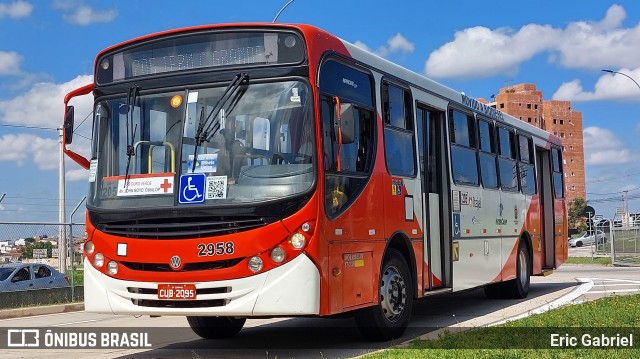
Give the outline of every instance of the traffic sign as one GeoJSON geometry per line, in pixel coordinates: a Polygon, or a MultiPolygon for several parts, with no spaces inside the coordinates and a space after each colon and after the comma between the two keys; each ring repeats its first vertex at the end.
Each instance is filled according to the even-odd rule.
{"type": "Polygon", "coordinates": [[[46,248],[44,249],[33,249],[33,258],[36,259],[47,258],[47,250],[46,248]]]}

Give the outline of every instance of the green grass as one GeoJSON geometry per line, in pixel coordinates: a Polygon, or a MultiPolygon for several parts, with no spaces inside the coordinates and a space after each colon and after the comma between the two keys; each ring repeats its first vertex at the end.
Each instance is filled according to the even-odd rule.
{"type": "Polygon", "coordinates": [[[456,359],[471,358],[602,358],[612,359],[640,357],[640,295],[607,297],[577,305],[565,306],[551,311],[495,327],[474,329],[458,334],[445,333],[435,340],[414,340],[407,349],[389,349],[366,356],[367,359],[388,358],[452,358],[456,359]],[[550,343],[551,334],[568,335],[577,337],[579,342],[583,334],[595,336],[603,334],[615,336],[616,332],[625,335],[633,334],[633,349],[609,348],[604,349],[588,348],[551,348],[550,343]]]}
{"type": "Polygon", "coordinates": [[[73,273],[73,279],[72,276],[71,270],[68,270],[66,274],[68,278],[71,285],[79,286],[83,286],[84,270],[82,269],[78,269],[76,268],[73,273]]]}
{"type": "Polygon", "coordinates": [[[593,264],[606,265],[610,265],[612,264],[611,257],[570,257],[563,263],[568,264],[593,264]]]}

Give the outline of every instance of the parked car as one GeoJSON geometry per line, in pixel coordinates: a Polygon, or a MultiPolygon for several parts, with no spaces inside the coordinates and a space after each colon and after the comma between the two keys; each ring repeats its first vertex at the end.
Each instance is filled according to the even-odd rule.
{"type": "Polygon", "coordinates": [[[24,290],[53,288],[66,287],[70,286],[67,276],[59,272],[54,268],[46,264],[32,263],[12,263],[0,265],[0,292],[19,291],[24,290]]]}
{"type": "Polygon", "coordinates": [[[595,243],[599,245],[606,242],[606,237],[604,232],[600,230],[596,230],[598,231],[593,232],[592,231],[590,235],[587,231],[581,233],[578,237],[568,239],[568,242],[571,247],[581,247],[585,245],[591,245],[595,243]]]}

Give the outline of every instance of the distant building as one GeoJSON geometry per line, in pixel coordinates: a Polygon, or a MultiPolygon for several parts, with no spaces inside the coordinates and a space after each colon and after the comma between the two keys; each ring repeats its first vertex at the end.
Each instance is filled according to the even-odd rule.
{"type": "Polygon", "coordinates": [[[563,165],[565,176],[565,189],[567,203],[577,197],[581,197],[586,200],[586,191],[583,134],[582,113],[573,110],[570,101],[544,100],[542,92],[536,89],[536,84],[520,84],[500,89],[499,94],[495,96],[495,103],[489,104],[502,111],[560,137],[563,143],[563,165]]]}

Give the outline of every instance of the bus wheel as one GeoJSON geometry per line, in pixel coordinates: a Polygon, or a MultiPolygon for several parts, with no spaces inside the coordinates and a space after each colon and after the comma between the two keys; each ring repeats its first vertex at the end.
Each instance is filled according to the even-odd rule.
{"type": "Polygon", "coordinates": [[[398,338],[403,334],[409,322],[411,314],[413,301],[413,287],[408,266],[403,256],[396,249],[389,249],[385,257],[382,269],[379,286],[379,304],[359,310],[355,314],[355,319],[361,333],[368,339],[376,341],[384,341],[398,338]]]}
{"type": "Polygon", "coordinates": [[[516,261],[516,279],[506,282],[505,283],[506,294],[508,298],[522,299],[527,297],[530,285],[530,270],[531,266],[529,254],[525,242],[521,239],[518,247],[518,251],[516,261]]]}
{"type": "Polygon", "coordinates": [[[187,320],[192,330],[199,336],[206,339],[222,339],[234,336],[240,331],[245,323],[246,318],[226,317],[204,316],[187,316],[187,320]]]}

